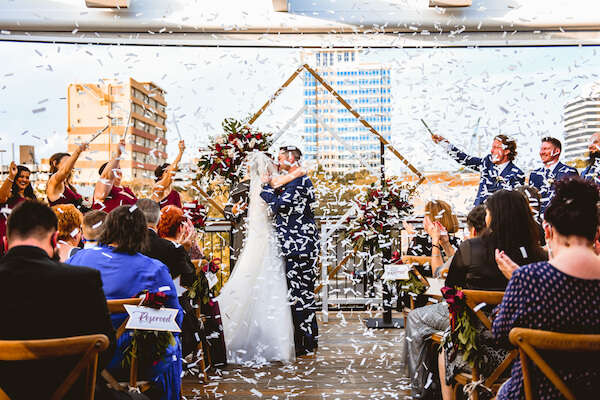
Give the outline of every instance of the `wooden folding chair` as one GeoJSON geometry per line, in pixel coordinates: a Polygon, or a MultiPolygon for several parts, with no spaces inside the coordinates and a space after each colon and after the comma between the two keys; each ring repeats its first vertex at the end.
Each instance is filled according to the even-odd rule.
{"type": "MultiPolygon", "coordinates": [[[[137,388],[141,391],[147,390],[150,386],[149,382],[137,382],[138,362],[137,357],[132,356],[129,375],[129,383],[120,383],[106,370],[102,371],[101,375],[113,389],[120,391],[126,391],[130,388],[137,388]]],[[[142,300],[139,298],[130,298],[126,299],[119,299],[107,300],[108,309],[111,314],[126,314],[127,312],[124,306],[127,305],[132,305],[136,306],[140,304],[142,300]]],[[[129,319],[129,315],[116,331],[116,337],[118,338],[122,336],[126,329],[125,327],[129,319]]]]}
{"type": "Polygon", "coordinates": [[[589,354],[600,353],[600,334],[570,334],[523,328],[514,328],[510,331],[509,338],[511,343],[518,347],[522,365],[523,381],[526,400],[532,400],[537,398],[532,383],[529,360],[531,360],[562,394],[568,400],[578,399],[571,390],[539,353],[538,350],[556,352],[579,353],[585,353],[589,354]]]}
{"type": "MultiPolygon", "coordinates": [[[[413,295],[409,295],[409,307],[403,307],[402,311],[404,320],[404,326],[406,326],[407,319],[408,313],[409,313],[416,308],[415,301],[413,295]]],[[[413,266],[409,272],[414,273],[418,280],[422,282],[426,287],[430,287],[428,280],[421,274],[417,268],[413,266]]],[[[409,259],[422,258],[426,258],[428,257],[414,256],[403,256],[402,259],[405,264],[414,264],[410,262],[409,263],[409,259]]]]}
{"type": "MultiPolygon", "coordinates": [[[[89,335],[55,339],[35,340],[0,340],[0,361],[25,361],[42,360],[82,355],[82,357],[56,391],[50,400],[62,399],[84,370],[87,370],[84,400],[93,400],[96,381],[98,354],[109,347],[109,339],[103,334],[89,335]]],[[[10,400],[8,396],[0,387],[0,400],[10,400]]]]}
{"type": "MultiPolygon", "coordinates": [[[[484,303],[488,306],[495,306],[501,304],[505,292],[493,291],[471,290],[464,290],[466,304],[484,325],[487,329],[492,330],[492,323],[478,305],[484,303]]],[[[482,384],[484,386],[492,390],[495,395],[504,381],[499,378],[503,373],[512,363],[518,354],[517,350],[512,350],[508,355],[496,369],[482,384]]],[[[459,389],[471,383],[479,382],[481,379],[479,369],[476,364],[472,369],[472,374],[461,372],[454,377],[457,383],[454,389],[456,399],[461,391],[459,389]]],[[[476,400],[479,398],[477,388],[473,392],[472,398],[476,400]]]]}

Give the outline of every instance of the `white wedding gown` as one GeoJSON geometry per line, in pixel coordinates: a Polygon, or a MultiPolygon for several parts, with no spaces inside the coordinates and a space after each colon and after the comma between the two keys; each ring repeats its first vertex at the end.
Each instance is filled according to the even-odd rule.
{"type": "Polygon", "coordinates": [[[250,155],[250,184],[246,240],[233,272],[218,297],[227,351],[228,362],[234,364],[262,365],[271,361],[291,362],[295,360],[294,331],[290,304],[287,297],[288,292],[284,265],[280,253],[280,247],[276,236],[273,222],[268,214],[268,206],[260,196],[262,175],[275,172],[270,159],[263,153],[255,152],[250,155]]]}

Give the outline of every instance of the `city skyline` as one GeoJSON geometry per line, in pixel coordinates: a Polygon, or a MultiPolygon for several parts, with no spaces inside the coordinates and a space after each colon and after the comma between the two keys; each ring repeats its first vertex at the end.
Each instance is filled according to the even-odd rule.
{"type": "MultiPolygon", "coordinates": [[[[0,66],[1,88],[3,94],[0,98],[0,150],[6,150],[4,162],[11,161],[11,145],[35,145],[38,160],[67,149],[66,96],[67,82],[94,82],[103,79],[135,79],[154,82],[165,89],[169,116],[174,115],[188,147],[183,161],[197,157],[199,148],[207,142],[208,136],[221,134],[220,123],[226,117],[241,119],[254,113],[280,86],[301,62],[300,49],[195,48],[64,45],[2,42],[0,46],[8,60],[0,66]]],[[[482,154],[487,154],[490,141],[496,133],[504,132],[514,136],[519,145],[517,164],[527,169],[538,167],[539,138],[549,135],[564,139],[563,108],[567,101],[579,95],[581,87],[597,80],[600,61],[596,47],[537,47],[539,48],[363,49],[362,56],[365,62],[388,63],[391,67],[392,124],[391,143],[420,170],[456,170],[460,167],[430,141],[426,130],[419,120],[424,119],[435,132],[443,134],[465,150],[476,153],[473,143],[473,131],[478,120],[482,154]]],[[[290,86],[255,124],[260,130],[276,132],[302,107],[302,86],[300,82],[290,86]]],[[[168,160],[174,157],[178,138],[172,121],[167,120],[168,160]]],[[[284,140],[301,142],[302,124],[299,120],[284,136],[284,140]]],[[[391,163],[387,170],[395,174],[406,170],[400,163],[391,163]]]]}

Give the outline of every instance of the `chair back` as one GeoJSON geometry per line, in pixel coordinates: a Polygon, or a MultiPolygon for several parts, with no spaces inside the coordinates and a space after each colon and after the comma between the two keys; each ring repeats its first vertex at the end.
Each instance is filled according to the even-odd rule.
{"type": "MultiPolygon", "coordinates": [[[[143,299],[137,298],[128,298],[126,299],[117,299],[107,300],[108,311],[112,314],[123,314],[127,312],[124,306],[127,305],[139,305],[143,299]]],[[[129,383],[129,387],[133,388],[138,386],[137,377],[137,357],[132,357],[130,369],[129,383]]],[[[121,391],[125,391],[124,387],[118,383],[118,381],[105,369],[101,374],[113,389],[121,391]]],[[[116,331],[116,337],[118,338],[122,336],[126,329],[127,322],[129,321],[129,315],[116,331]]]]}
{"type": "MultiPolygon", "coordinates": [[[[43,360],[67,357],[81,356],[81,358],[50,399],[52,400],[62,399],[84,370],[87,369],[87,375],[84,399],[93,400],[96,377],[98,354],[109,347],[109,339],[103,334],[89,335],[55,339],[33,340],[0,340],[0,361],[24,361],[43,360]]],[[[0,387],[0,400],[10,399],[0,387]]]]}
{"type": "MultiPolygon", "coordinates": [[[[492,323],[482,310],[484,302],[488,306],[496,306],[501,304],[505,292],[497,291],[469,290],[463,290],[466,304],[469,308],[481,321],[487,329],[492,330],[492,323]]],[[[502,362],[483,383],[483,386],[491,389],[494,395],[499,387],[498,381],[503,373],[512,363],[518,354],[517,350],[512,350],[502,362]]],[[[472,382],[477,382],[481,379],[477,366],[475,366],[470,377],[472,382]]],[[[473,393],[473,398],[478,399],[478,393],[476,389],[473,393]]]]}
{"type": "Polygon", "coordinates": [[[518,347],[521,359],[525,394],[526,400],[532,400],[535,398],[532,383],[529,361],[530,359],[562,394],[566,399],[571,400],[578,399],[575,395],[562,379],[558,375],[554,370],[540,354],[537,350],[557,352],[590,354],[598,357],[596,353],[600,353],[600,334],[570,334],[523,328],[516,327],[511,330],[509,336],[511,343],[518,347]]]}

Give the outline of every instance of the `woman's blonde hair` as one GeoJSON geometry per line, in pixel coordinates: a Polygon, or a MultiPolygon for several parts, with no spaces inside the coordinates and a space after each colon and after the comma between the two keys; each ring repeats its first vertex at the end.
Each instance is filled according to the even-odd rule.
{"type": "Polygon", "coordinates": [[[432,222],[438,221],[444,226],[448,233],[456,233],[459,229],[459,223],[457,218],[454,214],[449,204],[443,201],[439,200],[434,200],[428,202],[425,206],[425,215],[429,217],[432,222]]]}

